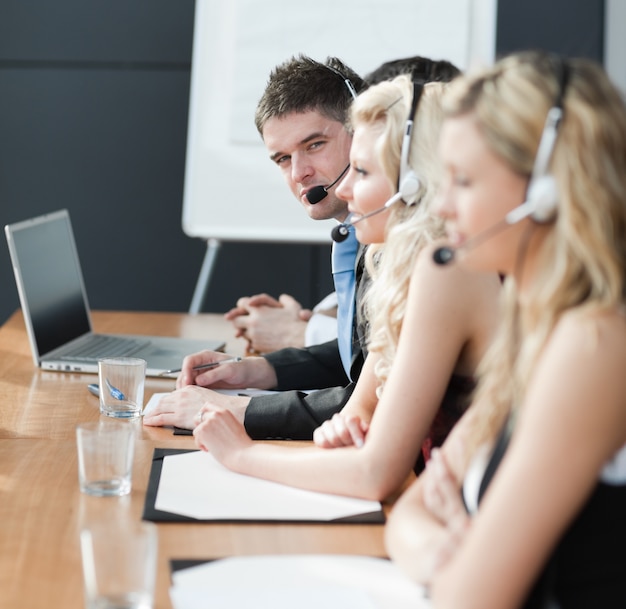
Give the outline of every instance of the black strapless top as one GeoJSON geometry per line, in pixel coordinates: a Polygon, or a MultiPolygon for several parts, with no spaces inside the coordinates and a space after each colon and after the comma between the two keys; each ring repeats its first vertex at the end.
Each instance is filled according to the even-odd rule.
{"type": "MultiPolygon", "coordinates": [[[[589,499],[561,539],[526,600],[522,609],[626,609],[626,479],[623,475],[620,482],[610,483],[600,480],[589,499]]],[[[511,425],[506,424],[499,437],[485,471],[479,492],[479,503],[508,446],[511,425]]]]}

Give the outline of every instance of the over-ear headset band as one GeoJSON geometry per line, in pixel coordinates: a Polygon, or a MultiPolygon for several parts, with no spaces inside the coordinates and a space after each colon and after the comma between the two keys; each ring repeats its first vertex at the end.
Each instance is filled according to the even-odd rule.
{"type": "MultiPolygon", "coordinates": [[[[423,92],[423,86],[420,82],[413,81],[413,93],[410,111],[406,123],[402,144],[399,176],[398,185],[398,192],[401,192],[403,197],[409,198],[414,195],[419,187],[419,181],[410,165],[410,153],[412,134],[415,119],[420,100],[423,92]],[[406,187],[406,183],[410,180],[415,180],[415,185],[408,190],[412,191],[405,193],[406,187]]],[[[413,201],[405,201],[405,203],[412,205],[413,201]]]]}
{"type": "Polygon", "coordinates": [[[552,54],[550,59],[554,65],[554,70],[558,86],[558,90],[553,105],[548,111],[539,143],[526,192],[526,205],[535,208],[529,217],[538,222],[545,222],[554,216],[558,202],[557,186],[549,172],[549,166],[553,154],[564,112],[564,101],[569,75],[569,66],[564,58],[552,54]]]}

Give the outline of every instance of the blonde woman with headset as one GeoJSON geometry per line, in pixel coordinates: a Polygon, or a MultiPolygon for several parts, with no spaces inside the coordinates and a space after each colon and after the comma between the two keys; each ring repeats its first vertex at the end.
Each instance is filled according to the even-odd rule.
{"type": "Polygon", "coordinates": [[[422,451],[427,454],[433,444],[439,444],[467,406],[476,368],[493,335],[498,320],[497,307],[500,284],[497,273],[475,274],[456,267],[441,272],[431,260],[435,241],[443,235],[443,222],[431,212],[441,173],[440,166],[436,161],[436,149],[442,117],[441,98],[445,85],[437,82],[415,87],[407,77],[401,77],[372,87],[357,98],[350,113],[354,135],[350,155],[350,170],[337,193],[348,202],[359,240],[368,244],[385,244],[369,261],[376,276],[367,304],[371,328],[370,352],[356,388],[344,410],[345,416],[362,424],[345,438],[331,431],[326,436],[329,445],[347,445],[332,451],[318,446],[296,449],[253,442],[230,412],[204,407],[194,433],[197,445],[235,471],[313,490],[383,500],[396,491],[406,480],[422,451]],[[402,148],[407,116],[413,127],[411,137],[402,148]]]}
{"type": "Polygon", "coordinates": [[[499,271],[506,273],[506,306],[502,328],[483,364],[475,401],[421,475],[394,507],[385,533],[391,557],[415,579],[429,585],[434,607],[473,609],[552,608],[569,609],[626,607],[626,285],[626,110],[623,99],[600,67],[587,60],[565,60],[539,53],[523,53],[502,60],[491,69],[459,80],[450,87],[440,146],[446,177],[441,207],[453,246],[464,249],[457,265],[482,272],[499,271]]]}

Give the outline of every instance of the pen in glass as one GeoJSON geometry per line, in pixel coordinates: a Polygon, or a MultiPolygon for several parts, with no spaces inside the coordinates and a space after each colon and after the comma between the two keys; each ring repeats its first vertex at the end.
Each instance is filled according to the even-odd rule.
{"type": "MultiPolygon", "coordinates": [[[[124,400],[125,398],[124,394],[118,389],[112,386],[109,381],[105,379],[106,384],[112,397],[119,400],[124,400]]],[[[89,384],[87,388],[88,388],[89,392],[99,398],[99,384],[89,384]]]]}
{"type": "MultiPolygon", "coordinates": [[[[216,361],[205,364],[203,364],[193,367],[193,370],[200,370],[209,369],[223,364],[240,362],[243,358],[240,356],[237,356],[230,358],[216,361]]],[[[174,369],[161,372],[158,376],[163,376],[167,375],[181,372],[182,368],[174,369]]]]}
{"type": "Polygon", "coordinates": [[[105,382],[106,386],[109,391],[110,394],[113,398],[121,401],[126,399],[126,398],[122,391],[121,391],[112,385],[111,384],[108,379],[105,378],[105,382]]]}

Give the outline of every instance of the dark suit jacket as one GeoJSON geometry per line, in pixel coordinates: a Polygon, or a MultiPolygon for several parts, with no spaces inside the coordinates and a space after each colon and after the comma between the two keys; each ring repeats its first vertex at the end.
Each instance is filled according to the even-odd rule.
{"type": "Polygon", "coordinates": [[[360,247],[356,262],[356,297],[355,318],[353,324],[353,354],[350,373],[353,381],[347,378],[342,365],[336,340],[302,349],[289,348],[280,350],[265,356],[275,369],[278,380],[277,389],[284,393],[255,397],[250,400],[245,417],[245,426],[248,433],[253,439],[273,438],[310,440],[315,428],[343,408],[353,391],[367,353],[367,322],[362,315],[361,304],[363,296],[371,280],[365,269],[363,255],[366,248],[360,247]],[[297,389],[317,389],[314,393],[307,394],[297,389]]]}

